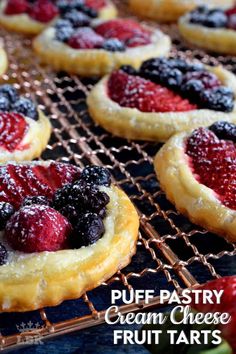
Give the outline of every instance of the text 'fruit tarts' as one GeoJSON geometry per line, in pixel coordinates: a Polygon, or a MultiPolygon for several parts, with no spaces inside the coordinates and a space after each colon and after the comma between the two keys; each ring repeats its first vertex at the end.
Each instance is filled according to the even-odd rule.
{"type": "MultiPolygon", "coordinates": [[[[147,17],[153,19],[163,22],[170,22],[177,21],[180,16],[189,11],[200,5],[204,5],[206,2],[205,0],[150,0],[146,1],[142,0],[129,0],[129,4],[132,11],[138,15],[143,17],[147,17]]],[[[233,6],[235,0],[208,0],[207,5],[210,7],[215,7],[217,6],[222,7],[226,7],[233,6]]]]}
{"type": "Polygon", "coordinates": [[[0,6],[0,24],[9,30],[34,35],[40,33],[45,28],[52,23],[59,17],[63,17],[66,13],[70,13],[73,11],[78,11],[81,16],[85,16],[89,18],[112,18],[116,16],[116,9],[110,0],[35,0],[2,0],[0,6]]]}
{"type": "Polygon", "coordinates": [[[207,128],[200,127],[191,133],[181,133],[174,136],[165,144],[157,154],[154,160],[155,169],[161,186],[169,199],[181,213],[188,216],[191,221],[202,226],[215,233],[224,236],[231,241],[236,242],[236,135],[236,125],[225,121],[219,121],[207,128]]]}
{"type": "Polygon", "coordinates": [[[30,99],[19,95],[16,89],[12,85],[4,84],[0,86],[0,163],[11,161],[19,161],[32,160],[32,159],[40,156],[47,144],[51,134],[51,125],[48,119],[41,110],[37,108],[34,102],[30,99]]]}
{"type": "Polygon", "coordinates": [[[112,276],[115,272],[128,264],[136,250],[139,222],[137,213],[133,205],[125,193],[111,183],[111,177],[109,171],[104,168],[96,166],[87,167],[82,170],[75,166],[68,164],[47,161],[42,162],[0,165],[0,311],[26,311],[59,304],[63,300],[77,298],[87,291],[99,285],[112,276]]]}
{"type": "Polygon", "coordinates": [[[225,119],[231,121],[236,121],[235,95],[236,91],[236,77],[231,73],[220,66],[216,67],[210,67],[197,63],[192,63],[177,59],[154,58],[144,62],[139,71],[130,66],[123,66],[101,80],[92,90],[87,99],[90,114],[94,121],[113,134],[125,138],[160,141],[164,141],[177,132],[188,130],[201,126],[206,126],[218,120],[225,119]]]}
{"type": "Polygon", "coordinates": [[[85,76],[97,75],[101,76],[124,64],[130,64],[137,68],[141,65],[142,61],[154,56],[167,55],[170,49],[170,38],[156,29],[151,29],[143,26],[131,19],[116,19],[104,21],[97,20],[91,21],[87,18],[81,18],[76,11],[62,19],[57,21],[53,27],[48,28],[44,31],[34,40],[33,47],[43,62],[50,64],[57,70],[63,70],[85,76]]]}
{"type": "Polygon", "coordinates": [[[190,42],[198,46],[206,49],[212,51],[225,54],[229,54],[236,55],[236,7],[225,10],[217,8],[215,9],[210,9],[206,6],[202,6],[182,17],[179,21],[179,29],[184,38],[190,42]]]}

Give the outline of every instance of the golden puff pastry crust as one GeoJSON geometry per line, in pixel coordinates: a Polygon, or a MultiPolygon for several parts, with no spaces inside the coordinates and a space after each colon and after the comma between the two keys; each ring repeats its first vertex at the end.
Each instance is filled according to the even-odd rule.
{"type": "Polygon", "coordinates": [[[187,14],[179,19],[178,27],[181,34],[188,42],[210,51],[226,54],[236,55],[236,31],[230,29],[224,28],[211,28],[203,26],[197,24],[193,24],[189,22],[189,15],[187,14]]]}
{"type": "MultiPolygon", "coordinates": [[[[47,27],[51,25],[55,20],[51,21],[46,24],[33,19],[27,14],[7,15],[4,14],[4,10],[6,6],[7,0],[2,0],[0,6],[0,25],[8,30],[21,33],[27,35],[36,35],[43,31],[47,27]]],[[[108,0],[107,5],[98,12],[98,18],[103,19],[108,19],[116,17],[117,13],[117,9],[112,3],[112,2],[108,0]]]]}
{"type": "MultiPolygon", "coordinates": [[[[227,113],[205,109],[194,110],[185,112],[146,113],[134,108],[127,108],[121,106],[110,98],[107,93],[107,88],[108,76],[100,81],[92,90],[87,99],[88,106],[90,114],[94,121],[108,131],[113,134],[123,138],[156,141],[163,142],[178,132],[191,130],[200,126],[208,126],[218,120],[226,120],[236,122],[236,100],[232,113],[227,113]]],[[[236,77],[230,72],[226,70],[221,66],[216,67],[207,67],[207,69],[215,74],[221,81],[223,85],[231,88],[236,96],[236,77]]]]}
{"type": "Polygon", "coordinates": [[[44,114],[41,110],[38,110],[39,115],[39,119],[36,121],[30,118],[24,117],[29,126],[27,131],[21,143],[23,145],[27,146],[27,148],[20,150],[8,151],[0,146],[0,163],[4,163],[10,161],[27,161],[32,160],[40,156],[42,152],[45,148],[50,138],[51,132],[51,124],[48,118],[44,114]]]}
{"type": "Polygon", "coordinates": [[[8,65],[8,60],[6,52],[4,49],[4,48],[1,42],[0,43],[0,75],[2,75],[6,72],[8,65]]]}
{"type": "MultiPolygon", "coordinates": [[[[206,1],[202,0],[150,0],[146,1],[140,0],[129,0],[130,7],[133,12],[140,16],[145,17],[163,22],[173,22],[177,21],[180,16],[189,11],[193,10],[196,6],[205,5],[206,1]]],[[[229,7],[234,4],[234,0],[211,0],[206,2],[208,6],[213,7],[229,7]]]]}
{"type": "Polygon", "coordinates": [[[128,48],[123,52],[111,52],[101,49],[74,49],[63,43],[55,40],[55,29],[51,27],[42,32],[39,36],[34,39],[33,44],[33,48],[40,58],[42,62],[47,63],[54,67],[55,70],[62,70],[83,76],[102,76],[123,65],[131,65],[138,69],[142,62],[154,56],[163,56],[168,55],[171,47],[171,42],[169,37],[158,30],[154,30],[152,36],[150,44],[133,48],[128,48]]]}
{"type": "Polygon", "coordinates": [[[154,158],[154,165],[157,176],[160,182],[161,187],[165,192],[168,200],[170,200],[182,214],[186,215],[192,222],[201,226],[212,232],[225,237],[230,241],[236,242],[236,211],[224,206],[216,196],[215,192],[211,189],[200,183],[196,180],[188,163],[188,158],[184,150],[185,139],[188,137],[188,133],[184,132],[173,136],[161,149],[154,158]]]}
{"type": "Polygon", "coordinates": [[[128,264],[136,250],[136,246],[138,235],[139,221],[137,213],[133,205],[125,193],[113,185],[110,187],[102,187],[105,192],[109,195],[110,201],[107,207],[107,215],[104,220],[105,229],[105,233],[101,239],[92,245],[78,249],[63,250],[55,252],[46,252],[30,254],[24,257],[19,257],[7,264],[0,267],[0,311],[4,312],[21,311],[28,311],[38,309],[47,306],[54,306],[59,304],[65,300],[78,298],[85,292],[98,286],[128,264]]]}

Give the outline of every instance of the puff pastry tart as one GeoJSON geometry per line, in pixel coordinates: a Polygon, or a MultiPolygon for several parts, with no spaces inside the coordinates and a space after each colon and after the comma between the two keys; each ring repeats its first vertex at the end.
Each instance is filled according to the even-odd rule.
{"type": "Polygon", "coordinates": [[[2,42],[0,39],[0,75],[4,74],[6,72],[8,64],[8,60],[7,55],[4,49],[4,47],[2,42]]]}
{"type": "Polygon", "coordinates": [[[207,49],[207,50],[225,54],[229,54],[236,55],[236,6],[227,10],[217,9],[212,9],[202,6],[180,18],[179,23],[179,28],[180,32],[185,39],[191,43],[200,47],[207,49]]]}
{"type": "Polygon", "coordinates": [[[90,290],[99,285],[110,277],[118,270],[127,265],[135,252],[138,233],[139,222],[136,210],[126,194],[112,184],[108,170],[97,166],[87,167],[82,171],[75,166],[56,162],[36,162],[38,163],[0,165],[0,311],[26,311],[59,304],[64,300],[78,298],[86,291],[90,290]]]}
{"type": "Polygon", "coordinates": [[[159,141],[165,141],[175,133],[192,129],[201,126],[207,126],[215,121],[223,119],[236,122],[236,108],[235,104],[236,80],[234,75],[221,67],[207,67],[197,63],[191,63],[177,59],[155,58],[143,63],[139,71],[129,66],[123,66],[120,70],[114,71],[111,75],[104,78],[93,88],[87,99],[90,114],[94,121],[113,134],[124,138],[159,141]]]}
{"type": "Polygon", "coordinates": [[[154,164],[161,186],[166,193],[168,199],[173,203],[180,212],[188,216],[191,221],[204,227],[213,232],[224,236],[231,241],[236,241],[236,182],[236,126],[232,123],[223,121],[215,123],[208,128],[199,128],[190,133],[180,133],[171,138],[162,148],[155,157],[154,164]]]}
{"type": "MultiPolygon", "coordinates": [[[[129,0],[130,7],[132,11],[139,15],[143,17],[147,17],[153,19],[164,22],[171,22],[175,21],[186,12],[190,11],[199,5],[203,5],[207,2],[205,0],[154,0],[142,1],[144,0],[129,0]]],[[[233,5],[234,1],[232,0],[208,0],[207,3],[209,7],[214,7],[218,6],[223,7],[228,7],[233,5]]]]}
{"type": "Polygon", "coordinates": [[[17,92],[13,86],[6,84],[0,86],[0,163],[11,161],[19,161],[30,160],[39,156],[46,146],[50,137],[51,131],[51,126],[48,119],[41,110],[37,109],[34,103],[29,99],[19,96],[17,92]]]}
{"type": "Polygon", "coordinates": [[[35,35],[39,33],[59,16],[63,17],[68,16],[79,19],[81,21],[87,21],[92,18],[112,18],[116,16],[116,7],[112,4],[110,0],[83,0],[79,1],[75,0],[29,0],[2,0],[0,6],[0,24],[7,29],[27,34],[35,35]]]}
{"type": "Polygon", "coordinates": [[[123,64],[132,64],[137,69],[143,61],[153,56],[165,55],[169,53],[170,47],[170,39],[160,31],[144,27],[133,20],[129,19],[116,19],[105,21],[91,21],[90,26],[87,24],[82,26],[71,18],[67,16],[67,22],[60,20],[52,27],[47,29],[36,38],[33,43],[33,47],[43,62],[49,63],[57,70],[63,70],[85,76],[96,75],[103,75],[109,72],[123,64]]]}

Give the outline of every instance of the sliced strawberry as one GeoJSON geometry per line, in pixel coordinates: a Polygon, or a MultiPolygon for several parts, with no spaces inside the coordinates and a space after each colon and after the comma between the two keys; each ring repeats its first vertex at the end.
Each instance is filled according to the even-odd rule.
{"type": "Polygon", "coordinates": [[[27,12],[29,6],[27,0],[8,0],[7,3],[4,13],[7,15],[15,15],[25,13],[27,12]]]}
{"type": "Polygon", "coordinates": [[[52,1],[48,0],[37,0],[29,9],[28,13],[30,17],[40,22],[45,23],[49,22],[55,18],[58,14],[59,13],[58,10],[57,6],[54,5],[52,1]]]}
{"type": "Polygon", "coordinates": [[[99,10],[106,6],[106,0],[85,0],[85,5],[93,9],[98,10],[99,10]]]}
{"type": "Polygon", "coordinates": [[[46,196],[50,199],[57,188],[61,187],[65,184],[72,182],[78,179],[80,171],[77,167],[61,163],[53,162],[46,166],[39,165],[11,164],[0,166],[0,201],[7,201],[14,205],[17,209],[25,198],[26,197],[32,195],[42,195],[46,196]]]}
{"type": "Polygon", "coordinates": [[[84,27],[82,28],[78,28],[68,42],[68,45],[75,49],[88,49],[101,48],[104,42],[104,41],[103,37],[98,34],[92,29],[88,27],[84,27]]]}
{"type": "Polygon", "coordinates": [[[183,99],[178,95],[166,88],[137,76],[129,75],[120,70],[112,73],[108,82],[108,93],[110,98],[124,107],[136,108],[143,112],[168,112],[187,111],[196,109],[196,106],[191,104],[187,99],[183,99]]]}
{"type": "Polygon", "coordinates": [[[186,153],[189,157],[189,162],[196,179],[202,184],[213,190],[224,205],[232,209],[236,210],[236,187],[235,183],[236,177],[236,146],[232,141],[219,139],[214,133],[207,129],[203,128],[199,128],[194,131],[186,141],[186,153]]]}
{"type": "Polygon", "coordinates": [[[0,113],[0,147],[1,147],[11,152],[15,150],[19,147],[22,140],[23,139],[28,128],[28,124],[23,116],[19,114],[15,113],[0,113]]]}
{"type": "Polygon", "coordinates": [[[216,298],[213,304],[206,304],[208,305],[203,304],[203,294],[200,295],[200,300],[197,304],[193,302],[192,307],[201,312],[205,313],[210,312],[214,313],[215,312],[221,312],[219,313],[228,312],[231,316],[231,320],[229,324],[225,324],[220,326],[221,331],[223,336],[229,343],[236,352],[236,336],[235,338],[236,321],[236,276],[230,276],[211,281],[201,286],[197,289],[206,290],[218,290],[216,291],[224,290],[224,291],[219,304],[216,303],[216,298]]]}
{"type": "Polygon", "coordinates": [[[50,251],[57,251],[66,247],[67,243],[67,239],[71,231],[71,226],[67,219],[56,210],[46,205],[35,204],[30,206],[26,206],[22,208],[14,214],[7,223],[5,231],[5,236],[11,247],[15,250],[27,253],[50,251]]]}
{"type": "Polygon", "coordinates": [[[151,32],[143,27],[138,23],[132,20],[126,19],[116,19],[112,20],[106,21],[95,28],[96,32],[102,36],[107,39],[111,38],[115,38],[120,40],[124,42],[127,46],[132,47],[149,44],[151,43],[151,32]]]}

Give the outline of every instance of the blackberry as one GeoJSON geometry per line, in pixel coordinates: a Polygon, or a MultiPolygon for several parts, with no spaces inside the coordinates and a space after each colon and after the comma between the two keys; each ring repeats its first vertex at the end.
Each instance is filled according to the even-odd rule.
{"type": "Polygon", "coordinates": [[[47,205],[51,204],[50,203],[47,197],[45,196],[30,196],[26,197],[23,201],[22,206],[28,206],[34,204],[47,205]]]}
{"type": "Polygon", "coordinates": [[[88,166],[82,171],[81,176],[80,178],[87,182],[95,185],[99,185],[110,186],[111,184],[111,176],[110,172],[106,168],[98,166],[88,166]]]}
{"type": "Polygon", "coordinates": [[[83,9],[82,7],[81,11],[91,18],[96,18],[98,16],[98,12],[94,9],[87,6],[83,6],[83,9]]]}
{"type": "Polygon", "coordinates": [[[67,218],[73,226],[76,223],[82,212],[73,206],[69,204],[68,204],[63,207],[63,208],[59,210],[61,214],[67,218]]]}
{"type": "Polygon", "coordinates": [[[71,247],[75,248],[79,248],[83,246],[88,246],[95,243],[101,238],[105,231],[104,225],[102,220],[101,217],[96,214],[92,213],[85,213],[87,214],[82,215],[77,223],[74,228],[74,230],[72,234],[70,239],[71,243],[71,247]]]}
{"type": "Polygon", "coordinates": [[[5,112],[10,110],[10,104],[9,99],[5,96],[0,96],[0,111],[1,111],[5,112]]]}
{"type": "Polygon", "coordinates": [[[201,7],[199,10],[199,8],[193,11],[190,15],[190,22],[194,24],[199,24],[207,27],[214,28],[219,28],[226,27],[227,25],[228,20],[227,16],[223,10],[219,9],[214,9],[210,10],[201,7]]]}
{"type": "Polygon", "coordinates": [[[57,210],[59,210],[63,208],[64,206],[68,204],[68,198],[72,185],[73,184],[66,184],[61,188],[56,191],[52,199],[51,206],[57,210]]]}
{"type": "Polygon", "coordinates": [[[55,35],[56,40],[60,41],[61,42],[67,42],[72,36],[74,32],[74,30],[72,26],[68,27],[62,27],[57,29],[55,35]]]}
{"type": "Polygon", "coordinates": [[[54,25],[55,28],[57,29],[67,27],[72,27],[72,26],[69,20],[63,19],[59,19],[59,21],[58,19],[54,25]]]}
{"type": "Polygon", "coordinates": [[[7,261],[8,255],[8,253],[5,247],[6,246],[3,246],[0,242],[0,266],[4,265],[7,261]]]}
{"type": "Polygon", "coordinates": [[[61,15],[62,15],[71,10],[72,9],[71,4],[68,0],[60,0],[58,1],[57,2],[57,6],[61,15]]]}
{"type": "Polygon", "coordinates": [[[236,143],[236,125],[232,123],[225,121],[218,121],[210,126],[208,129],[212,131],[219,139],[228,140],[230,140],[236,143]]]}
{"type": "Polygon", "coordinates": [[[126,73],[130,75],[136,75],[138,74],[137,70],[130,65],[123,65],[120,67],[120,71],[121,70],[126,73]]]}
{"type": "Polygon", "coordinates": [[[201,92],[204,90],[204,86],[203,83],[199,80],[193,79],[188,81],[181,86],[181,91],[183,94],[185,96],[194,102],[198,103],[201,92]]]}
{"type": "Polygon", "coordinates": [[[230,112],[233,110],[234,104],[234,98],[231,90],[228,89],[223,87],[218,87],[210,90],[206,90],[201,93],[200,100],[201,107],[213,110],[225,112],[230,112]]]}
{"type": "Polygon", "coordinates": [[[11,85],[9,84],[5,84],[0,86],[0,93],[1,97],[3,95],[7,97],[9,99],[10,103],[12,103],[16,102],[19,98],[19,96],[16,89],[11,85]]]}
{"type": "Polygon", "coordinates": [[[65,14],[64,19],[69,20],[73,27],[81,27],[88,26],[90,23],[90,19],[87,15],[82,12],[80,12],[76,10],[73,10],[65,14]]]}
{"type": "Polygon", "coordinates": [[[12,111],[22,114],[34,120],[38,120],[38,113],[35,104],[29,99],[22,97],[21,96],[12,106],[12,111]]]}
{"type": "Polygon", "coordinates": [[[102,48],[108,51],[115,52],[117,51],[122,52],[126,50],[126,47],[124,43],[118,39],[112,38],[110,39],[105,40],[104,44],[103,44],[102,48]]]}
{"type": "Polygon", "coordinates": [[[183,82],[187,82],[187,81],[195,79],[201,81],[204,86],[205,89],[209,89],[220,86],[221,84],[217,76],[213,73],[212,73],[205,70],[202,71],[188,72],[184,75],[183,80],[183,82]]]}
{"type": "Polygon", "coordinates": [[[182,83],[183,77],[182,71],[178,69],[171,66],[170,61],[167,60],[169,59],[163,58],[156,58],[145,61],[140,68],[140,75],[154,82],[174,89],[179,87],[182,83]]]}
{"type": "Polygon", "coordinates": [[[5,227],[7,222],[13,214],[14,214],[15,210],[12,204],[11,204],[7,202],[0,202],[0,230],[3,230],[5,227]]]}

